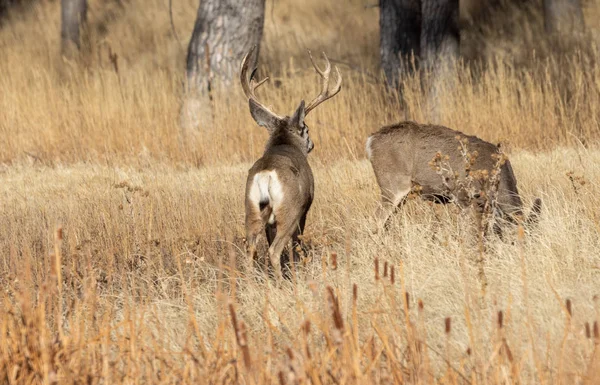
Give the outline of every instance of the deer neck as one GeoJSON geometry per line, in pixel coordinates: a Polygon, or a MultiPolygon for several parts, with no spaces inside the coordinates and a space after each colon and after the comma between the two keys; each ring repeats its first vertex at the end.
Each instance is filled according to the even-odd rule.
{"type": "Polygon", "coordinates": [[[276,132],[272,134],[266,146],[265,152],[275,147],[285,146],[289,146],[293,147],[304,154],[305,157],[308,154],[306,146],[303,139],[298,136],[293,134],[286,129],[281,129],[276,132]]]}

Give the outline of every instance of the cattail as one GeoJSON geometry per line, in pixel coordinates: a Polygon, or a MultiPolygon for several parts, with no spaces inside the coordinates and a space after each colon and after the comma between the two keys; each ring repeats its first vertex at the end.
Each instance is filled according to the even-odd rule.
{"type": "Polygon", "coordinates": [[[572,304],[570,299],[567,299],[566,301],[566,305],[567,311],[570,317],[572,317],[572,304]]]}
{"type": "Polygon", "coordinates": [[[54,278],[57,276],[57,268],[56,257],[54,252],[50,252],[49,255],[50,259],[52,262],[51,266],[50,267],[50,276],[54,278]]]}
{"type": "Polygon", "coordinates": [[[503,342],[507,357],[510,362],[513,362],[513,356],[511,351],[506,341],[507,340],[503,340],[503,342]]]}
{"type": "Polygon", "coordinates": [[[422,300],[420,298],[418,301],[418,308],[421,313],[424,309],[424,304],[422,300]]]}
{"type": "Polygon", "coordinates": [[[472,352],[471,348],[469,346],[466,351],[466,354],[470,356],[471,356],[472,352]]]}
{"type": "Polygon", "coordinates": [[[387,278],[388,274],[388,263],[386,260],[384,263],[384,270],[383,277],[386,278],[387,278]]]}
{"type": "Polygon", "coordinates": [[[230,302],[229,306],[230,314],[233,328],[235,333],[237,345],[241,348],[245,366],[249,369],[251,368],[251,357],[247,343],[246,327],[243,321],[238,322],[237,317],[234,306],[230,302]]]}
{"type": "Polygon", "coordinates": [[[357,284],[353,284],[353,301],[356,303],[357,302],[358,290],[357,284]]]}
{"type": "Polygon", "coordinates": [[[410,308],[410,296],[408,292],[406,292],[404,293],[405,297],[405,300],[407,308],[410,308]]]}
{"type": "Polygon", "coordinates": [[[451,330],[451,319],[450,317],[446,317],[445,320],[445,332],[448,336],[450,334],[451,330]]]}
{"type": "Polygon", "coordinates": [[[339,330],[343,330],[344,326],[343,319],[340,309],[338,300],[336,296],[332,287],[328,285],[327,290],[329,295],[330,303],[332,310],[332,314],[334,322],[335,327],[339,330]]]}
{"type": "Polygon", "coordinates": [[[598,323],[597,321],[594,321],[593,327],[593,331],[594,337],[596,340],[600,340],[600,332],[599,328],[598,323]]]}
{"type": "Polygon", "coordinates": [[[294,354],[291,348],[288,348],[286,352],[290,360],[293,360],[294,358],[294,354]]]}
{"type": "Polygon", "coordinates": [[[500,309],[500,311],[498,311],[497,318],[498,328],[501,329],[503,328],[503,313],[500,309]]]}
{"type": "Polygon", "coordinates": [[[279,371],[278,376],[279,381],[280,385],[286,385],[285,377],[283,371],[279,371]]]}
{"type": "Polygon", "coordinates": [[[247,341],[247,335],[245,323],[242,321],[240,321],[239,328],[239,341],[238,343],[242,351],[245,368],[250,369],[252,365],[251,359],[251,355],[249,349],[247,341]]]}
{"type": "Polygon", "coordinates": [[[229,304],[230,316],[231,316],[232,324],[233,327],[236,332],[236,336],[237,334],[238,328],[237,317],[233,304],[229,304]]]}
{"type": "Polygon", "coordinates": [[[390,271],[390,281],[393,286],[395,283],[395,271],[394,266],[391,266],[390,271]]]}
{"type": "Polygon", "coordinates": [[[306,319],[303,325],[303,330],[306,335],[308,335],[310,333],[311,327],[311,321],[308,319],[306,319]]]}
{"type": "Polygon", "coordinates": [[[589,322],[585,322],[585,332],[586,338],[590,339],[591,337],[591,331],[589,322]]]}
{"type": "Polygon", "coordinates": [[[62,227],[58,227],[56,231],[56,238],[58,241],[62,241],[63,239],[63,231],[62,227]]]}
{"type": "Polygon", "coordinates": [[[332,252],[331,255],[331,260],[332,270],[337,270],[338,265],[337,262],[337,254],[336,252],[332,252]]]}
{"type": "Polygon", "coordinates": [[[378,281],[380,277],[379,276],[379,260],[376,256],[374,263],[375,273],[375,280],[378,281]]]}

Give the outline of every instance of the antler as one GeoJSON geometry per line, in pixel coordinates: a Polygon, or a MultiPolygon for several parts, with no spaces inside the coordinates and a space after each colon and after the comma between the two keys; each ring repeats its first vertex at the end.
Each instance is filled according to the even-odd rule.
{"type": "Polygon", "coordinates": [[[307,114],[316,107],[323,102],[331,98],[337,94],[341,89],[342,79],[341,75],[337,66],[335,68],[337,75],[338,80],[333,88],[330,93],[329,86],[329,77],[331,70],[331,65],[325,53],[323,51],[323,56],[326,62],[325,70],[321,70],[316,64],[310,50],[308,50],[309,57],[316,71],[322,79],[321,83],[322,87],[321,93],[314,99],[309,103],[305,110],[306,115],[307,114]]]}
{"type": "Polygon", "coordinates": [[[274,116],[279,118],[279,116],[271,111],[263,104],[259,101],[255,94],[255,90],[269,80],[269,77],[265,77],[262,81],[256,82],[254,79],[257,69],[258,68],[254,68],[251,72],[249,77],[248,75],[249,63],[249,59],[256,48],[256,45],[254,45],[245,56],[242,61],[240,73],[240,79],[241,83],[245,96],[249,99],[251,99],[258,104],[263,108],[274,116]]]}

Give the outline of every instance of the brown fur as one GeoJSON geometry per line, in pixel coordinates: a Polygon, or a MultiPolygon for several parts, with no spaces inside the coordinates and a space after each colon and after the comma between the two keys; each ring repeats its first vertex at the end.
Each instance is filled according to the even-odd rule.
{"type": "MultiPolygon", "coordinates": [[[[443,126],[419,124],[411,121],[407,121],[384,127],[370,136],[367,142],[367,150],[376,178],[381,190],[382,203],[377,213],[378,228],[384,226],[395,207],[401,204],[409,192],[418,186],[422,197],[446,203],[449,197],[448,186],[444,184],[442,177],[429,165],[438,152],[449,158],[445,161],[458,175],[459,180],[465,178],[466,174],[464,160],[459,150],[459,143],[457,136],[468,139],[468,151],[472,153],[476,151],[478,155],[471,169],[492,171],[498,160],[491,155],[501,153],[496,145],[443,126]]],[[[497,199],[497,206],[505,219],[514,222],[514,217],[522,215],[522,202],[518,193],[517,182],[510,163],[507,159],[500,169],[500,174],[497,199]]],[[[531,220],[537,219],[542,201],[536,200],[532,213],[531,220]]],[[[458,196],[459,204],[466,205],[471,203],[458,196]]]]}
{"type": "Polygon", "coordinates": [[[314,180],[311,168],[307,160],[307,154],[315,147],[308,134],[308,127],[304,122],[305,116],[320,104],[334,96],[340,91],[342,79],[336,66],[337,81],[331,90],[329,88],[330,62],[323,53],[327,65],[323,70],[318,67],[309,51],[309,56],[316,71],[321,78],[321,93],[307,105],[302,101],[292,116],[278,116],[257,100],[255,90],[269,78],[257,82],[252,78],[256,70],[249,71],[248,60],[255,48],[252,48],[243,60],[240,73],[241,84],[249,103],[250,112],[255,121],[269,131],[270,135],[264,154],[250,169],[247,178],[245,199],[246,219],[245,223],[249,263],[255,259],[257,239],[260,233],[265,229],[269,248],[269,258],[278,282],[282,277],[281,254],[291,239],[294,244],[292,251],[294,260],[298,261],[299,257],[296,251],[300,236],[303,232],[307,215],[314,197],[314,180]]]}
{"type": "MultiPolygon", "coordinates": [[[[307,215],[314,197],[314,180],[311,168],[307,160],[308,150],[306,142],[299,134],[302,130],[292,118],[286,116],[272,132],[263,156],[257,160],[249,171],[246,186],[246,237],[249,247],[248,252],[249,262],[256,258],[256,245],[259,234],[265,229],[269,248],[269,257],[277,277],[281,279],[281,254],[291,238],[295,247],[299,242],[298,238],[303,232],[307,215]],[[283,195],[283,200],[277,209],[269,203],[262,208],[250,199],[250,191],[254,183],[254,176],[263,171],[276,171],[283,195]],[[272,212],[275,217],[275,224],[267,223],[272,212]]],[[[294,251],[294,260],[299,258],[294,251]]]]}

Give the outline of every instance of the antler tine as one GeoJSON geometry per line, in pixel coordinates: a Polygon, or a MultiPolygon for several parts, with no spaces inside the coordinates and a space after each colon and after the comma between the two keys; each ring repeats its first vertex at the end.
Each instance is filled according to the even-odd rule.
{"type": "MultiPolygon", "coordinates": [[[[330,70],[331,72],[331,65],[325,53],[326,52],[322,52],[324,58],[326,62],[326,67],[324,71],[319,68],[314,59],[310,50],[308,50],[308,53],[312,64],[315,69],[320,76],[324,78],[324,85],[328,85],[330,70]]],[[[327,90],[327,87],[325,87],[325,90],[327,90]]]]}
{"type": "Polygon", "coordinates": [[[255,44],[244,57],[242,61],[240,72],[240,80],[245,96],[249,99],[251,99],[273,115],[279,117],[271,111],[259,101],[255,94],[256,89],[257,89],[270,79],[268,76],[261,80],[257,82],[255,80],[255,76],[257,69],[255,68],[251,71],[250,76],[248,76],[249,60],[253,53],[256,48],[255,44]]]}
{"type": "Polygon", "coordinates": [[[310,50],[308,50],[309,57],[316,71],[321,77],[322,81],[321,93],[306,107],[305,112],[307,114],[317,106],[328,99],[329,99],[336,95],[341,89],[342,79],[341,75],[337,66],[335,66],[337,77],[337,81],[333,89],[329,92],[329,80],[331,69],[331,65],[329,60],[324,52],[322,53],[326,63],[326,66],[324,70],[321,70],[315,62],[310,50]]]}
{"type": "Polygon", "coordinates": [[[257,68],[253,69],[249,77],[247,76],[249,65],[248,61],[257,46],[253,46],[250,50],[245,56],[242,62],[241,67],[240,78],[243,90],[247,98],[251,98],[258,102],[254,91],[270,79],[267,77],[262,80],[258,82],[254,81],[257,68]]]}

